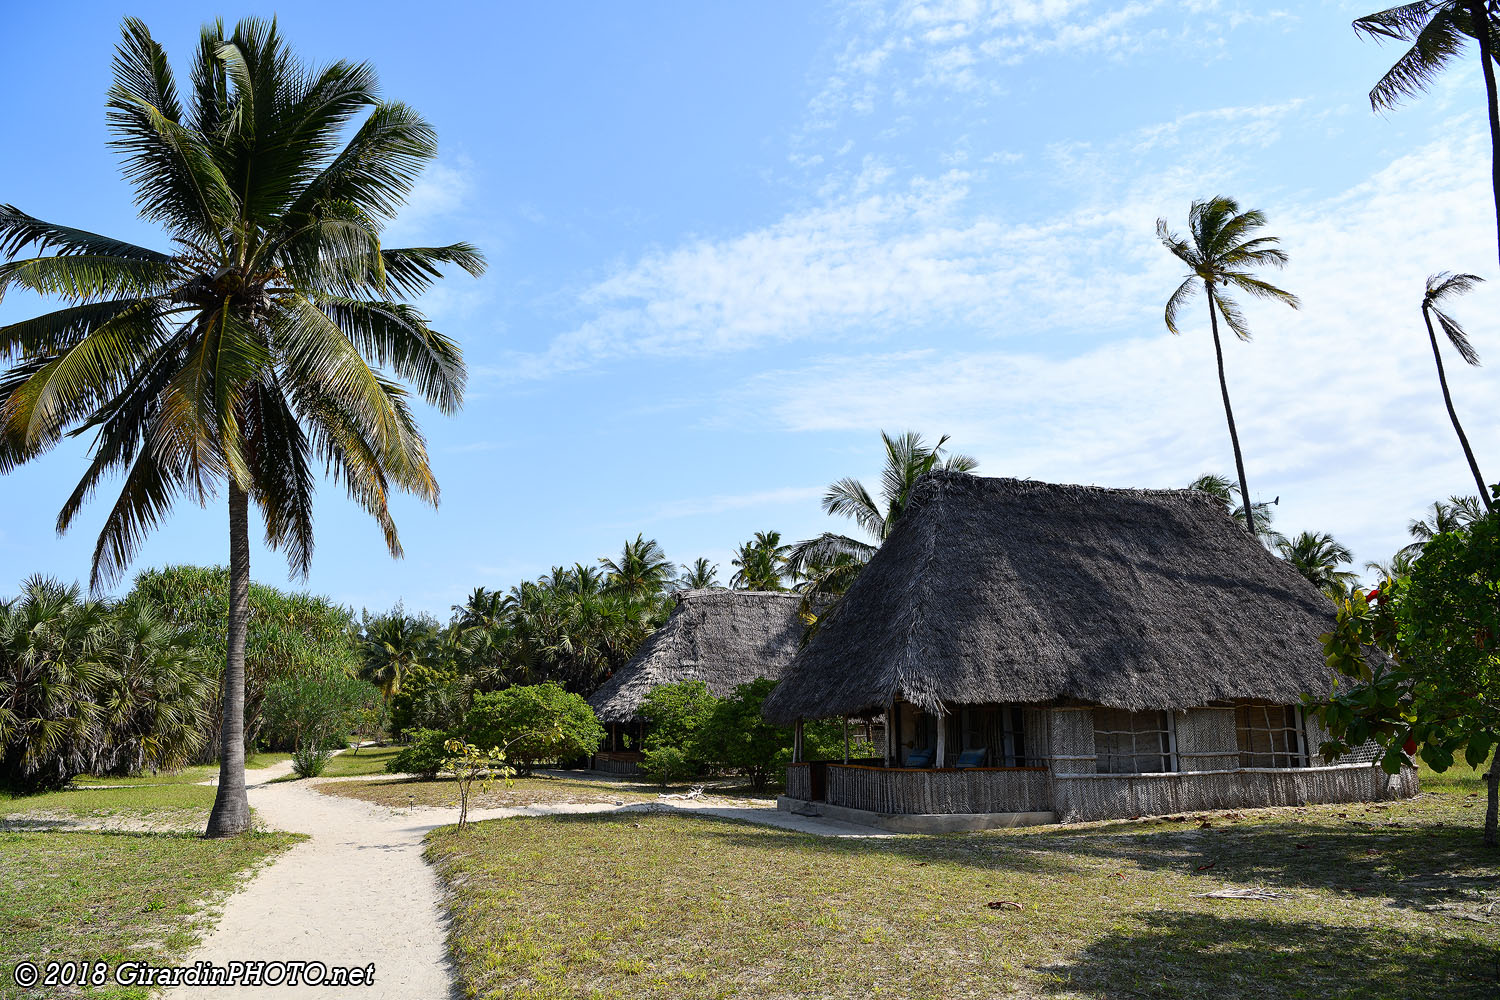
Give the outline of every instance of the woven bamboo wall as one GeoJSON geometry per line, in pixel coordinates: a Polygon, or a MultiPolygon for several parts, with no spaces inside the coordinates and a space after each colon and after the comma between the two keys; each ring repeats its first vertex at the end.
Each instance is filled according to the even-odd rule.
{"type": "Polygon", "coordinates": [[[791,764],[787,770],[786,793],[788,797],[804,800],[811,799],[811,781],[810,768],[805,764],[791,764]]]}
{"type": "Polygon", "coordinates": [[[1178,757],[1177,768],[1183,772],[1221,771],[1236,769],[1240,764],[1236,733],[1235,712],[1234,707],[1202,707],[1175,713],[1176,743],[1178,757]]]}
{"type": "Polygon", "coordinates": [[[1097,766],[1094,737],[1093,710],[1068,708],[1048,710],[1049,755],[1052,772],[1060,774],[1073,773],[1094,774],[1097,766]]]}
{"type": "Polygon", "coordinates": [[[1216,773],[1184,773],[1142,776],[1053,776],[1053,807],[1063,821],[1074,821],[1209,810],[1377,800],[1412,796],[1419,790],[1415,768],[1404,768],[1399,775],[1387,775],[1377,767],[1356,765],[1282,770],[1240,770],[1216,773]]]}
{"type": "Polygon", "coordinates": [[[886,813],[917,814],[990,813],[1046,811],[1050,809],[1049,774],[1042,769],[901,770],[835,765],[828,765],[826,799],[829,804],[886,813]]]}

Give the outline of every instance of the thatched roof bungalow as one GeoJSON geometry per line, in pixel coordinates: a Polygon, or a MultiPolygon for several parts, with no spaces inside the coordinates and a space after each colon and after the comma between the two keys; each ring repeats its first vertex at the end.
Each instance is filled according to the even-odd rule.
{"type": "Polygon", "coordinates": [[[634,657],[587,699],[610,734],[605,751],[596,757],[596,766],[626,771],[638,756],[641,708],[649,692],[660,685],[700,679],[716,697],[731,695],[737,686],[761,678],[778,679],[801,645],[804,627],[798,613],[801,597],[790,593],[712,589],[679,592],[667,622],[644,642],[634,657]]]}
{"type": "Polygon", "coordinates": [[[1288,564],[1269,553],[1205,493],[1067,486],[939,471],[919,483],[899,524],[766,702],[765,714],[772,722],[885,713],[891,718],[883,761],[792,767],[789,796],[879,814],[945,813],[1002,814],[1007,821],[1134,815],[1205,808],[1364,798],[1415,790],[1415,775],[1402,775],[1394,788],[1368,762],[1331,767],[1316,754],[1323,735],[1298,707],[1302,693],[1326,694],[1331,682],[1318,637],[1334,623],[1332,604],[1288,564]]]}

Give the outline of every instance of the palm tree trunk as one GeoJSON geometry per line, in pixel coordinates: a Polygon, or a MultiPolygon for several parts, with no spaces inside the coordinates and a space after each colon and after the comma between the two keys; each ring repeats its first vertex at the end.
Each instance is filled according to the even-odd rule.
{"type": "Polygon", "coordinates": [[[227,635],[227,660],[223,678],[220,762],[218,790],[205,835],[210,838],[241,835],[250,829],[250,813],[245,785],[244,724],[245,690],[245,654],[249,606],[248,495],[231,481],[229,485],[230,561],[227,635]]]}
{"type": "Polygon", "coordinates": [[[1221,341],[1217,324],[1214,293],[1212,283],[1205,281],[1218,374],[1226,417],[1233,448],[1246,525],[1253,538],[1258,538],[1252,512],[1243,460],[1226,380],[1221,341]]]}
{"type": "Polygon", "coordinates": [[[1493,510],[1488,487],[1485,482],[1466,436],[1462,428],[1452,401],[1438,342],[1430,315],[1429,307],[1424,303],[1422,311],[1434,356],[1445,405],[1449,416],[1462,448],[1472,474],[1478,486],[1480,498],[1487,510],[1493,510]]]}
{"type": "Polygon", "coordinates": [[[1492,185],[1497,227],[1497,247],[1500,247],[1500,102],[1497,98],[1497,88],[1493,62],[1493,54],[1489,35],[1490,19],[1488,4],[1485,0],[1471,0],[1470,10],[1475,26],[1487,96],[1488,118],[1492,144],[1492,185]]]}

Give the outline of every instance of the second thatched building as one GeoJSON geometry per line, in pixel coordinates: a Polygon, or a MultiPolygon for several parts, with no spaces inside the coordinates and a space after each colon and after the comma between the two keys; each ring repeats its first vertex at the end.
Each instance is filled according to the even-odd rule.
{"type": "Polygon", "coordinates": [[[640,712],[647,695],[658,686],[686,681],[702,680],[713,695],[725,698],[739,685],[762,678],[779,679],[801,645],[804,626],[798,614],[801,598],[792,593],[706,589],[676,593],[676,605],[665,624],[647,639],[630,662],[613,674],[588,700],[608,734],[605,747],[593,758],[596,769],[627,773],[636,771],[644,729],[640,712]]]}

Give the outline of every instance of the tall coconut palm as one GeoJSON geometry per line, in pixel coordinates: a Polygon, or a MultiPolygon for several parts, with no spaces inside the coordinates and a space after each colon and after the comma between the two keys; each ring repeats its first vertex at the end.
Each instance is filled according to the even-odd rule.
{"type": "Polygon", "coordinates": [[[708,589],[717,587],[717,566],[711,563],[707,558],[699,557],[690,566],[686,567],[676,581],[677,588],[689,590],[708,589]]]}
{"type": "Polygon", "coordinates": [[[1494,61],[1500,53],[1500,39],[1497,35],[1497,18],[1492,0],[1421,0],[1386,9],[1353,21],[1354,31],[1377,41],[1392,40],[1413,43],[1368,93],[1371,106],[1377,112],[1395,107],[1405,99],[1422,94],[1472,38],[1476,42],[1485,90],[1492,149],[1492,188],[1497,225],[1497,241],[1500,241],[1500,114],[1494,61]]]}
{"type": "Polygon", "coordinates": [[[609,589],[635,600],[646,600],[661,593],[673,577],[676,568],[667,558],[656,540],[646,540],[639,533],[636,540],[625,543],[618,561],[605,558],[599,560],[600,566],[607,572],[609,589]]]}
{"type": "Polygon", "coordinates": [[[141,21],[127,19],[114,62],[108,121],[143,219],[163,226],[171,249],[159,250],[34,218],[7,204],[0,211],[0,294],[12,286],[65,300],[65,308],[0,329],[0,353],[15,363],[0,379],[0,473],[47,451],[65,435],[94,431],[90,467],[57,518],[64,532],[108,473],[123,472],[124,486],[108,513],[94,553],[91,582],[96,589],[114,581],[180,497],[204,504],[227,492],[230,586],[218,794],[206,829],[209,836],[235,835],[250,829],[243,770],[244,665],[249,582],[249,505],[260,508],[268,546],[284,551],[294,573],[305,573],[312,557],[315,467],[320,461],[379,524],[393,557],[402,551],[386,500],[394,488],[436,505],[438,490],[402,379],[445,414],[460,407],[466,376],[460,348],[400,298],[420,293],[451,263],[479,275],[483,259],[473,246],[386,249],[379,236],[436,150],[435,133],[410,107],[380,99],[371,66],[340,61],[317,70],[296,61],[272,21],[244,20],[227,37],[220,22],[204,27],[184,100],[162,48],[141,21]]]}
{"type": "Polygon", "coordinates": [[[884,459],[878,500],[864,484],[853,478],[843,478],[832,484],[821,501],[824,512],[853,520],[869,539],[865,540],[830,531],[793,545],[787,555],[786,573],[798,582],[797,588],[803,592],[802,615],[809,623],[816,622],[819,607],[825,611],[850,586],[860,570],[889,535],[904,512],[913,488],[920,476],[937,469],[968,472],[978,468],[978,461],[968,455],[944,453],[949,436],[943,435],[930,447],[917,432],[909,431],[895,437],[881,431],[884,459]]]}
{"type": "Polygon", "coordinates": [[[388,707],[392,698],[401,691],[403,681],[412,668],[425,664],[433,659],[434,630],[431,624],[420,617],[408,615],[399,604],[389,612],[365,623],[359,646],[360,665],[357,676],[377,687],[388,707]]]}
{"type": "Polygon", "coordinates": [[[1440,534],[1462,530],[1486,515],[1477,497],[1468,496],[1450,496],[1447,501],[1433,501],[1425,516],[1408,522],[1408,534],[1414,541],[1402,548],[1398,554],[1413,561],[1420,556],[1427,542],[1440,534]]]}
{"type": "Polygon", "coordinates": [[[1446,377],[1439,341],[1432,323],[1435,318],[1450,343],[1464,361],[1471,366],[1479,366],[1480,360],[1461,325],[1440,307],[1444,300],[1468,291],[1484,279],[1471,274],[1454,274],[1443,272],[1428,277],[1422,304],[1422,313],[1429,339],[1446,408],[1478,490],[1478,495],[1487,510],[1493,510],[1489,489],[1482,475],[1466,435],[1457,416],[1446,377]]]}
{"type": "Polygon", "coordinates": [[[783,579],[790,546],[782,543],[780,533],[775,531],[765,532],[756,532],[754,539],[740,545],[730,563],[737,568],[730,582],[731,588],[737,589],[763,591],[782,591],[786,589],[783,579]]]}
{"type": "Polygon", "coordinates": [[[1358,574],[1339,568],[1353,559],[1351,551],[1327,533],[1313,533],[1303,531],[1292,539],[1283,541],[1279,547],[1281,555],[1312,583],[1336,601],[1348,597],[1348,591],[1358,580],[1358,574]]]}
{"type": "Polygon", "coordinates": [[[1260,267],[1284,268],[1288,259],[1276,237],[1253,235],[1267,224],[1264,214],[1256,209],[1242,212],[1236,200],[1221,196],[1191,204],[1189,216],[1189,238],[1185,240],[1170,231],[1164,218],[1157,221],[1157,236],[1166,248],[1189,268],[1189,273],[1170,298],[1165,309],[1165,323],[1170,332],[1178,335],[1178,314],[1201,286],[1207,299],[1221,392],[1235,459],[1245,526],[1254,534],[1255,527],[1243,458],[1227,385],[1218,322],[1219,314],[1239,340],[1250,340],[1248,325],[1237,303],[1226,294],[1230,287],[1255,297],[1282,302],[1296,309],[1300,303],[1296,296],[1255,276],[1250,269],[1260,267]]]}

